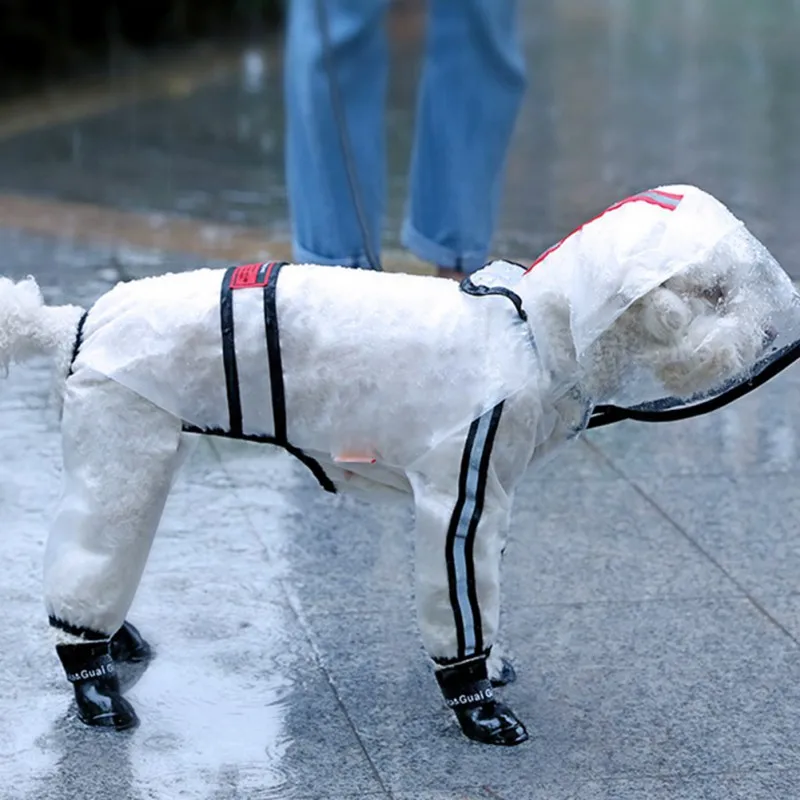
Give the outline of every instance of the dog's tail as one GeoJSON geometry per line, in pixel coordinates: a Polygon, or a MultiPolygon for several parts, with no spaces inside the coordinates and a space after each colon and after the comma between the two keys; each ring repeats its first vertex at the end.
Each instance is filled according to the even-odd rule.
{"type": "Polygon", "coordinates": [[[83,310],[76,306],[46,306],[36,281],[31,277],[16,283],[9,279],[0,277],[0,371],[7,374],[9,364],[23,362],[38,355],[47,355],[54,359],[58,369],[66,375],[72,355],[77,329],[83,310]]]}

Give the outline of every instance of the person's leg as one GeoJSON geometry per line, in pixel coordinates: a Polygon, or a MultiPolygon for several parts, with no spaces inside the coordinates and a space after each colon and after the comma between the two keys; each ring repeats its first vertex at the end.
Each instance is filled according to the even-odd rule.
{"type": "Polygon", "coordinates": [[[286,177],[293,232],[294,259],[306,262],[369,266],[368,250],[379,253],[385,189],[385,147],[384,116],[388,61],[385,19],[389,0],[322,0],[324,18],[320,19],[318,0],[292,0],[288,5],[288,25],[284,67],[286,118],[286,177]],[[346,154],[341,138],[331,94],[321,27],[326,20],[329,29],[333,72],[338,86],[343,121],[350,146],[346,154]],[[348,161],[358,188],[360,215],[348,176],[348,161]],[[365,232],[370,244],[364,245],[365,232]],[[367,229],[362,230],[361,217],[367,229]]]}
{"type": "Polygon", "coordinates": [[[418,257],[445,267],[471,272],[485,264],[496,222],[508,147],[526,85],[524,60],[517,33],[516,0],[430,0],[430,16],[425,65],[420,90],[409,205],[402,236],[404,244],[418,257]]]}

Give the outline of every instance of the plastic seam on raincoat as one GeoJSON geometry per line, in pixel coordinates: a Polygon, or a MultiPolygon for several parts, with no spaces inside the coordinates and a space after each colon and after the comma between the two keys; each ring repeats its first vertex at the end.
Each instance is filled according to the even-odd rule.
{"type": "Polygon", "coordinates": [[[460,285],[460,290],[467,294],[478,297],[489,296],[499,296],[506,297],[513,305],[519,317],[523,322],[527,322],[528,318],[527,312],[524,309],[522,301],[518,294],[507,288],[501,286],[491,287],[473,284],[468,276],[460,285]]]}
{"type": "Polygon", "coordinates": [[[83,342],[84,330],[88,316],[90,310],[85,310],[81,316],[78,323],[73,347],[68,370],[67,377],[72,376],[74,369],[74,363],[78,356],[81,346],[83,342]]]}

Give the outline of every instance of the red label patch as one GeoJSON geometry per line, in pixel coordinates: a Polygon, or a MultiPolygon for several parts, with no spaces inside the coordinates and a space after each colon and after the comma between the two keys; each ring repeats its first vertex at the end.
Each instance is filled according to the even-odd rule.
{"type": "Polygon", "coordinates": [[[267,286],[274,263],[274,262],[243,265],[235,268],[231,277],[230,284],[230,289],[254,288],[267,286]]]}

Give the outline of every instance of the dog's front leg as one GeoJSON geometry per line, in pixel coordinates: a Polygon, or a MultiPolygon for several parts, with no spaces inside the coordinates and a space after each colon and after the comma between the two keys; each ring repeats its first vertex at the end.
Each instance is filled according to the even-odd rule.
{"type": "Polygon", "coordinates": [[[488,744],[515,745],[528,739],[526,729],[509,708],[496,699],[486,665],[499,626],[500,568],[511,500],[498,479],[491,462],[491,450],[497,421],[490,412],[472,425],[465,441],[448,441],[426,457],[409,476],[414,490],[416,519],[415,566],[417,611],[423,643],[436,666],[436,677],[448,705],[454,712],[466,736],[488,744]]]}

